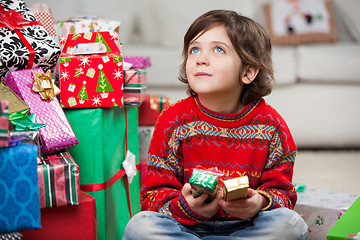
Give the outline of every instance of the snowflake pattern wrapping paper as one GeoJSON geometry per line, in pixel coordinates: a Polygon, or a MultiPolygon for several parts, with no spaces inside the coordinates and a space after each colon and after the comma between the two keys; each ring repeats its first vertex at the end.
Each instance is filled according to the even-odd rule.
{"type": "Polygon", "coordinates": [[[68,149],[79,143],[56,97],[53,101],[47,100],[43,100],[39,94],[32,91],[34,80],[32,71],[44,72],[40,69],[33,69],[31,70],[25,70],[10,72],[4,79],[5,83],[30,107],[30,113],[35,113],[37,118],[37,122],[45,124],[47,125],[39,130],[42,140],[41,153],[44,155],[68,149]]]}
{"type": "Polygon", "coordinates": [[[41,68],[45,71],[55,68],[60,52],[60,47],[47,32],[43,26],[38,22],[33,14],[23,1],[19,0],[12,1],[0,0],[0,12],[6,20],[2,23],[0,23],[0,79],[4,77],[9,71],[37,68],[41,68]],[[21,22],[25,22],[26,26],[19,26],[15,24],[14,26],[2,24],[8,22],[14,22],[11,16],[15,15],[21,22]],[[14,27],[14,31],[10,29],[14,27]]]}
{"type": "Polygon", "coordinates": [[[109,32],[90,32],[86,33],[69,34],[66,42],[60,57],[60,77],[61,103],[63,107],[68,108],[108,107],[123,106],[123,61],[121,51],[113,41],[109,32]],[[99,53],[95,53],[94,47],[98,49],[99,53]],[[80,50],[81,54],[74,54],[80,50]],[[86,54],[87,51],[92,52],[92,54],[86,54]]]}

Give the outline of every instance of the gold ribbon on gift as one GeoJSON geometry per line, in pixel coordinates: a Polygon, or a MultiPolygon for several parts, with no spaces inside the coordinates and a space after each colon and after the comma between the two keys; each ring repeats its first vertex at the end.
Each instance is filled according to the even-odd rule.
{"type": "Polygon", "coordinates": [[[42,98],[42,99],[46,100],[50,99],[52,101],[56,95],[60,94],[60,89],[56,86],[54,82],[55,80],[51,78],[51,72],[49,69],[45,74],[37,71],[33,71],[32,70],[34,79],[35,79],[32,90],[35,92],[39,93],[42,98]]]}

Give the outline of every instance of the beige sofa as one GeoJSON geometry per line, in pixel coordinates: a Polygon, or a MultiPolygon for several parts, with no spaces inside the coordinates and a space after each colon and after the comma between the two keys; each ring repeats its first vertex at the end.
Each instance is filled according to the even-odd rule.
{"type": "MultiPolygon", "coordinates": [[[[276,81],[276,85],[271,95],[265,99],[280,112],[287,122],[299,148],[360,148],[360,129],[359,125],[360,113],[360,45],[360,18],[356,12],[360,7],[360,0],[332,0],[339,40],[335,43],[307,44],[292,46],[273,46],[273,58],[276,81]]],[[[52,10],[55,19],[59,20],[76,15],[96,15],[102,17],[117,19],[121,21],[120,37],[123,44],[123,55],[143,55],[150,56],[152,60],[152,67],[148,69],[148,92],[168,95],[173,103],[186,96],[185,87],[177,79],[181,62],[182,40],[187,28],[196,17],[210,9],[232,9],[265,24],[262,9],[263,0],[229,0],[225,1],[205,0],[110,0],[103,1],[87,0],[69,1],[43,0],[52,10]]],[[[29,5],[35,0],[27,0],[29,5]]]]}

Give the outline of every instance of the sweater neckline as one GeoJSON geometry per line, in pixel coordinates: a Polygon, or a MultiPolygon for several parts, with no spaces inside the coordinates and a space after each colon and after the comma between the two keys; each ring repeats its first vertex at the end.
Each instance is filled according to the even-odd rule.
{"type": "Polygon", "coordinates": [[[262,99],[256,102],[252,102],[246,105],[239,113],[233,114],[222,113],[213,111],[209,109],[202,105],[198,98],[199,97],[194,97],[195,102],[201,112],[209,117],[217,120],[228,121],[237,121],[243,118],[249,114],[261,101],[262,99]]]}

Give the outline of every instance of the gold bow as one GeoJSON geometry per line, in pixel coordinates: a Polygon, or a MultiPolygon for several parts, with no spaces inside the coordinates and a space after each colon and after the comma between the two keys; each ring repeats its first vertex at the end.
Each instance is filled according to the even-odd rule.
{"type": "Polygon", "coordinates": [[[54,83],[55,79],[51,79],[51,72],[49,69],[45,74],[37,71],[31,71],[33,72],[33,76],[35,80],[32,90],[35,92],[38,92],[43,99],[46,100],[50,99],[52,101],[56,95],[60,94],[60,90],[54,83]]]}

